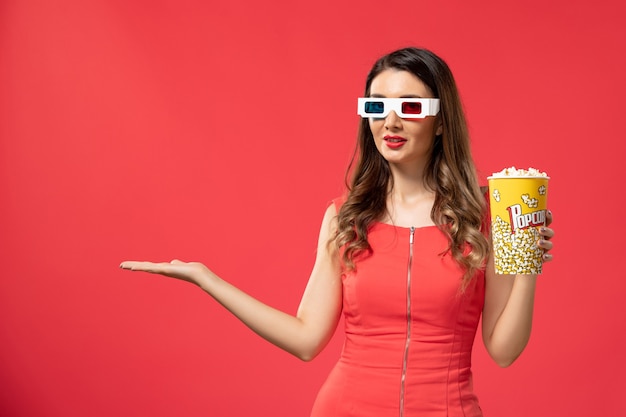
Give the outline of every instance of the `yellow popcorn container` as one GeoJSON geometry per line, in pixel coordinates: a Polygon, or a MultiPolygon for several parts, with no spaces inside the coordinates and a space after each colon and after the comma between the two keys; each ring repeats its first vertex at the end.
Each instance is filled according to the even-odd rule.
{"type": "Polygon", "coordinates": [[[536,245],[540,237],[538,228],[545,225],[548,184],[548,176],[531,168],[527,171],[508,168],[488,178],[490,199],[491,230],[495,268],[496,274],[540,274],[542,270],[542,262],[543,250],[536,245]],[[535,173],[542,176],[531,176],[535,173]]]}

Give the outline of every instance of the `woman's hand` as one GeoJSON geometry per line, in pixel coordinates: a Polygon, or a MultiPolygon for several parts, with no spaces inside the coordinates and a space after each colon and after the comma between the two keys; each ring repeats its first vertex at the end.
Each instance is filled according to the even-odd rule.
{"type": "Polygon", "coordinates": [[[546,218],[546,226],[544,226],[539,228],[539,234],[541,237],[537,244],[540,248],[544,250],[543,259],[544,263],[552,260],[553,256],[552,254],[548,253],[553,247],[553,243],[549,240],[554,236],[554,230],[548,227],[552,223],[553,219],[551,211],[547,209],[546,218]]]}
{"type": "Polygon", "coordinates": [[[157,263],[151,262],[125,261],[121,263],[120,268],[132,271],[139,271],[157,274],[178,279],[192,283],[202,287],[213,274],[207,267],[200,263],[196,262],[184,262],[177,260],[173,260],[170,262],[157,263]]]}

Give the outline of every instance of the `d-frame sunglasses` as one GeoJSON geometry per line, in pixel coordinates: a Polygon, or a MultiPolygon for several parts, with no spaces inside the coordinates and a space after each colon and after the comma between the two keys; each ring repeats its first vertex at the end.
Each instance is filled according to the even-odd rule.
{"type": "Polygon", "coordinates": [[[358,98],[358,114],[364,118],[385,118],[392,110],[401,118],[424,118],[427,116],[433,116],[438,114],[439,110],[439,105],[440,99],[432,98],[358,98]]]}

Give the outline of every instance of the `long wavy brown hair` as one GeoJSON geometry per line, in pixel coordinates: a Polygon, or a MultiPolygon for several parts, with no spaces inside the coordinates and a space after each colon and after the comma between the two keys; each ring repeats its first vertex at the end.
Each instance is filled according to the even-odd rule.
{"type": "MultiPolygon", "coordinates": [[[[489,245],[482,229],[486,207],[485,199],[480,189],[470,149],[468,128],[455,80],[447,64],[435,54],[427,50],[411,47],[398,50],[382,57],[373,66],[367,77],[364,97],[369,97],[372,80],[383,71],[389,69],[408,71],[419,78],[440,100],[440,111],[438,117],[442,126],[441,135],[435,136],[433,147],[424,175],[425,186],[436,193],[430,218],[449,239],[448,251],[464,270],[462,289],[465,288],[477,271],[483,268],[489,252],[489,245]]],[[[377,150],[367,118],[363,118],[360,122],[357,145],[346,175],[347,197],[338,214],[338,226],[334,241],[338,247],[343,247],[342,258],[344,265],[349,269],[355,269],[357,257],[361,254],[371,252],[366,233],[373,222],[381,220],[387,212],[387,197],[393,186],[393,179],[388,163],[377,150]]]]}

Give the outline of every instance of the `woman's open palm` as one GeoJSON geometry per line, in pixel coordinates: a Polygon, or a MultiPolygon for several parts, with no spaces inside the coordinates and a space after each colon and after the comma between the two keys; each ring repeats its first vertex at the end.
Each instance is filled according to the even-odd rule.
{"type": "Polygon", "coordinates": [[[120,268],[132,271],[139,271],[157,274],[182,280],[201,286],[203,282],[211,272],[207,267],[200,263],[196,262],[183,262],[179,260],[173,260],[170,262],[164,262],[160,263],[139,261],[125,261],[120,264],[120,268]]]}

